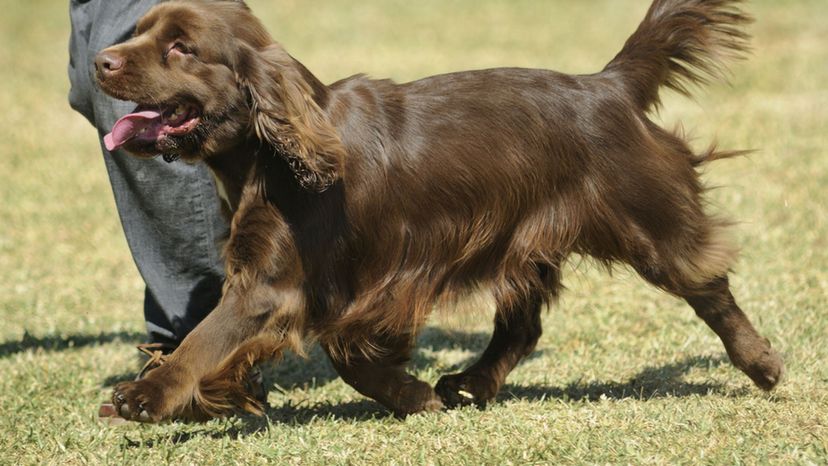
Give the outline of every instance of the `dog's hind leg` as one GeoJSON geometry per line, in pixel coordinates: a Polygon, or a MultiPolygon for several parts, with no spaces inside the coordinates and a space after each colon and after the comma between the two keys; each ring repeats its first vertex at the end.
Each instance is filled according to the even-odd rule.
{"type": "Polygon", "coordinates": [[[735,154],[712,149],[702,154],[694,154],[680,134],[666,132],[644,119],[643,127],[650,133],[637,138],[643,142],[639,147],[624,151],[620,147],[618,156],[609,160],[624,161],[610,178],[594,184],[600,188],[592,198],[593,214],[583,230],[587,235],[582,238],[583,249],[591,255],[611,261],[623,261],[629,264],[643,277],[656,286],[686,300],[721,339],[732,362],[760,387],[768,391],[778,383],[784,371],[783,362],[766,339],[760,336],[731,295],[727,277],[736,256],[736,250],[727,239],[727,222],[708,215],[704,208],[704,188],[699,179],[698,165],[735,154]]]}
{"type": "MultiPolygon", "coordinates": [[[[482,407],[497,395],[507,376],[522,359],[533,351],[542,331],[540,314],[542,306],[545,301],[544,291],[539,289],[531,291],[528,295],[511,304],[499,303],[494,320],[494,330],[490,342],[478,361],[460,373],[443,375],[436,384],[435,390],[448,408],[472,404],[482,407]]],[[[540,272],[542,282],[553,291],[559,286],[558,269],[544,268],[540,272]]]]}
{"type": "Polygon", "coordinates": [[[732,363],[751,378],[754,383],[764,390],[773,390],[784,374],[783,360],[771,346],[768,340],[760,335],[737,304],[730,290],[727,274],[731,255],[723,252],[730,249],[718,231],[723,227],[708,219],[698,235],[684,241],[671,241],[668,245],[654,243],[661,252],[652,254],[644,260],[638,259],[632,264],[644,278],[653,284],[686,300],[699,316],[720,338],[732,363]]]}
{"type": "Polygon", "coordinates": [[[782,359],[771,346],[768,340],[760,335],[737,304],[729,289],[728,277],[724,276],[713,280],[701,288],[683,296],[696,312],[721,339],[729,357],[734,365],[749,376],[755,384],[764,390],[772,390],[781,379],[784,373],[784,365],[782,359]]]}
{"type": "MultiPolygon", "coordinates": [[[[754,383],[764,390],[772,390],[781,379],[784,373],[784,364],[780,356],[771,346],[769,341],[760,335],[737,304],[730,290],[727,275],[723,274],[699,286],[666,289],[685,299],[695,311],[720,338],[732,363],[751,378],[754,383]]],[[[641,274],[657,286],[664,287],[665,283],[647,274],[641,274]]]]}
{"type": "Polygon", "coordinates": [[[400,336],[377,338],[371,341],[377,352],[369,357],[361,353],[358,349],[348,348],[343,349],[323,344],[336,370],[345,382],[362,394],[375,400],[390,410],[399,418],[422,411],[435,411],[443,409],[443,404],[430,385],[407,373],[405,369],[413,343],[409,334],[400,336]]]}

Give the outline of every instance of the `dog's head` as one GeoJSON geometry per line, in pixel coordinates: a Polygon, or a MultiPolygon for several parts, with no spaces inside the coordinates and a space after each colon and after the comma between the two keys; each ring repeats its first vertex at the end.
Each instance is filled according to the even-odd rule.
{"type": "Polygon", "coordinates": [[[339,137],[322,110],[328,97],[326,88],[274,41],[242,1],[174,0],[157,5],[138,21],[134,36],[127,41],[100,51],[95,60],[96,76],[102,90],[113,97],[138,103],[136,110],[117,121],[104,141],[109,150],[122,148],[139,157],[150,157],[161,154],[169,161],[179,158],[188,161],[197,161],[239,146],[248,138],[257,138],[287,159],[302,184],[311,189],[323,190],[336,179],[344,153],[339,137]]]}

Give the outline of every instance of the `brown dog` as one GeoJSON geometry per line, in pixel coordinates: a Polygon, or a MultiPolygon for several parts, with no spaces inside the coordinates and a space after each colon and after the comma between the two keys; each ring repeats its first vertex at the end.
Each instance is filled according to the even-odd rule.
{"type": "Polygon", "coordinates": [[[135,112],[120,119],[105,140],[110,150],[121,147],[138,156],[207,163],[232,214],[232,231],[225,250],[227,276],[220,305],[187,337],[168,362],[139,381],[118,384],[112,398],[122,416],[143,422],[178,416],[210,417],[241,407],[255,412],[258,407],[244,389],[245,374],[253,364],[289,349],[301,353],[303,342],[313,338],[323,346],[343,380],[399,415],[492,400],[514,366],[534,348],[541,331],[540,308],[559,292],[561,264],[572,253],[589,255],[605,263],[624,262],[657,287],[684,298],[722,340],[733,363],[763,389],[773,389],[783,373],[783,361],[741,312],[729,290],[727,276],[735,251],[723,238],[724,222],[705,214],[697,166],[731,154],[712,150],[695,155],[680,135],[662,130],[646,116],[658,103],[661,86],[679,90],[717,75],[723,65],[718,58],[740,55],[748,38],[740,28],[749,19],[737,9],[738,0],[656,0],[622,50],[599,74],[574,76],[543,70],[505,68],[446,74],[404,84],[355,76],[325,86],[269,36],[243,2],[180,0],[160,4],[139,21],[134,38],[100,52],[95,61],[100,88],[112,96],[141,103],[135,112]],[[414,338],[436,301],[482,287],[490,290],[497,305],[494,334],[481,359],[463,372],[442,377],[434,389],[404,371],[414,338]]]}

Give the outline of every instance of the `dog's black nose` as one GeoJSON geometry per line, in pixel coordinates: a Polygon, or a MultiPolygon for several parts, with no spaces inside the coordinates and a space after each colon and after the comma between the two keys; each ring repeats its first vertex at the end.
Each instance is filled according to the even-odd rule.
{"type": "Polygon", "coordinates": [[[123,57],[111,52],[104,50],[97,55],[95,61],[95,67],[99,77],[106,78],[113,76],[123,69],[126,60],[123,57]]]}

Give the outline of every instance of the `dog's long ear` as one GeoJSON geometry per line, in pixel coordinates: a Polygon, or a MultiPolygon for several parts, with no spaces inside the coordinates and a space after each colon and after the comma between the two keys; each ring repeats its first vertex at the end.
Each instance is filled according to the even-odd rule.
{"type": "Polygon", "coordinates": [[[237,79],[249,94],[252,126],[257,138],[273,147],[274,151],[287,161],[300,184],[307,189],[319,192],[326,190],[341,176],[345,151],[338,134],[318,104],[316,99],[327,99],[327,89],[278,44],[274,44],[258,50],[242,45],[236,67],[237,79]]]}

